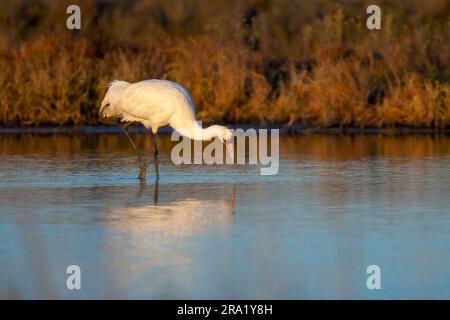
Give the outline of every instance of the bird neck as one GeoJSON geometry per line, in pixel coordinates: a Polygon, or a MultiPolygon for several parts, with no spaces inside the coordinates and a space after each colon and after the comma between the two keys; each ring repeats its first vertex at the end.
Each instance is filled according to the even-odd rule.
{"type": "Polygon", "coordinates": [[[220,135],[220,130],[218,130],[218,126],[214,126],[214,125],[206,128],[202,128],[196,121],[191,127],[181,129],[177,129],[181,134],[193,140],[209,141],[210,140],[214,137],[220,135]]]}

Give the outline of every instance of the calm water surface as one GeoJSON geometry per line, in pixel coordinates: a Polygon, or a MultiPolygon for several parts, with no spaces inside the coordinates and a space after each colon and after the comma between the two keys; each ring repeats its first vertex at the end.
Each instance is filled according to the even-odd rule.
{"type": "MultiPolygon", "coordinates": [[[[259,166],[193,165],[174,166],[170,160],[170,149],[173,144],[167,136],[161,138],[160,157],[161,179],[157,187],[153,182],[153,167],[149,166],[147,183],[139,183],[136,159],[124,136],[118,134],[40,135],[23,134],[19,135],[0,135],[0,298],[273,298],[450,298],[450,137],[439,135],[303,135],[280,138],[280,168],[277,176],[259,176],[259,166]],[[82,272],[82,290],[66,290],[66,267],[72,264],[80,265],[82,272]],[[368,290],[366,268],[373,264],[380,265],[382,273],[382,290],[368,290]]],[[[151,160],[151,139],[142,133],[133,136],[151,160]]]]}

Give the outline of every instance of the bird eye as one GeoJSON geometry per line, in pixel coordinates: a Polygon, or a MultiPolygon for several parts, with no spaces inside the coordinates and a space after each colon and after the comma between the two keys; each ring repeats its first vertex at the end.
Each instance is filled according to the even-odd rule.
{"type": "Polygon", "coordinates": [[[108,103],[103,107],[107,107],[110,106],[110,103],[108,103]]]}

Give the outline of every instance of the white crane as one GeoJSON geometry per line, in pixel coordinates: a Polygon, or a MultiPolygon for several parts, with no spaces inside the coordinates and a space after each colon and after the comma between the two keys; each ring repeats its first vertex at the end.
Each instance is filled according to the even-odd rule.
{"type": "Polygon", "coordinates": [[[157,131],[162,126],[169,125],[181,134],[194,140],[210,140],[214,137],[218,137],[222,142],[227,144],[228,149],[231,153],[231,148],[233,140],[233,133],[224,126],[214,125],[204,129],[200,126],[196,120],[194,107],[192,99],[186,89],[179,84],[168,80],[151,79],[133,83],[116,80],[110,82],[107,92],[102,102],[99,113],[103,118],[116,117],[125,122],[123,129],[137,154],[140,165],[140,169],[139,178],[144,180],[146,172],[146,166],[145,162],[128,133],[127,129],[133,122],[138,122],[144,125],[147,129],[151,128],[153,135],[153,151],[156,175],[156,180],[159,180],[157,138],[157,131]]]}

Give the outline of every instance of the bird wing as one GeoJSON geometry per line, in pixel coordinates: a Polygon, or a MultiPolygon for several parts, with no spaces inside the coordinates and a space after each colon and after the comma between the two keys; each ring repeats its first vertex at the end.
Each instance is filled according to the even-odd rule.
{"type": "Polygon", "coordinates": [[[170,112],[167,110],[168,102],[164,103],[164,95],[159,87],[140,82],[128,86],[124,91],[119,103],[118,108],[119,111],[125,120],[132,121],[144,121],[157,122],[158,118],[162,120],[163,118],[168,116],[170,112]]]}
{"type": "Polygon", "coordinates": [[[141,123],[147,128],[151,127],[154,130],[162,126],[169,125],[176,129],[191,128],[195,123],[195,113],[192,99],[186,89],[174,82],[165,80],[146,80],[131,84],[123,90],[122,94],[115,108],[121,120],[127,122],[136,121],[141,123]]]}

